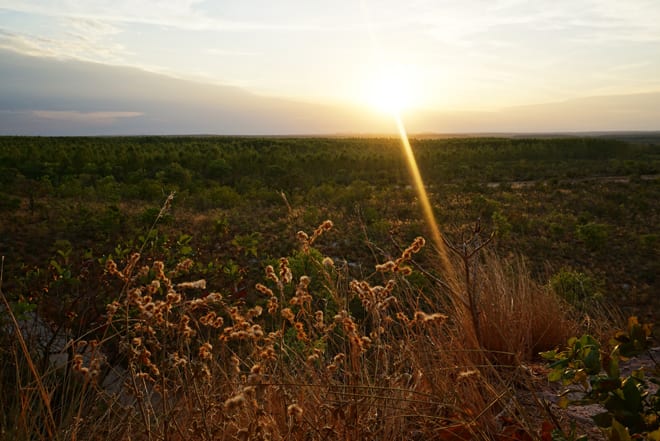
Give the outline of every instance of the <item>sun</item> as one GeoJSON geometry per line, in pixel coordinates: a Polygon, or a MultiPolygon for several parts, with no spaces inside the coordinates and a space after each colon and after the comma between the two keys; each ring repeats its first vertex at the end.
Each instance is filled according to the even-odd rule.
{"type": "Polygon", "coordinates": [[[413,68],[409,66],[397,65],[381,66],[365,84],[365,99],[367,104],[376,110],[381,112],[395,115],[416,106],[418,103],[419,96],[418,92],[419,80],[413,68]]]}

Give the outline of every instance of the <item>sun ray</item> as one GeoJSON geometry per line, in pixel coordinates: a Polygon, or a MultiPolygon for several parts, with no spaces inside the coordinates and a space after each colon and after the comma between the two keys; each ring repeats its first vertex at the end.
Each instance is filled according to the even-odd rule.
{"type": "Polygon", "coordinates": [[[413,183],[420,201],[425,219],[429,226],[434,244],[437,250],[448,282],[453,285],[456,279],[452,264],[449,259],[447,249],[433,212],[431,204],[413,151],[400,113],[394,111],[394,116],[410,172],[413,179],[413,183]]]}

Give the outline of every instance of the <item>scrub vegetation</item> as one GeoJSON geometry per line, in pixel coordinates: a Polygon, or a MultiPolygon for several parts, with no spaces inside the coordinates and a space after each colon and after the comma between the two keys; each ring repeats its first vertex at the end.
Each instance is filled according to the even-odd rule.
{"type": "MultiPolygon", "coordinates": [[[[0,253],[3,257],[0,343],[2,365],[0,434],[3,439],[295,440],[494,439],[578,439],[567,418],[535,392],[547,386],[539,353],[558,362],[575,358],[565,344],[587,343],[598,351],[624,321],[621,316],[636,315],[642,323],[657,321],[660,263],[659,254],[660,145],[656,139],[559,138],[539,139],[513,138],[417,139],[411,142],[450,253],[452,269],[441,267],[417,202],[397,139],[238,138],[224,137],[40,138],[0,137],[0,253]]],[[[605,436],[653,433],[654,425],[600,416],[605,436]]],[[[652,398],[644,398],[644,418],[658,416],[652,398]]],[[[547,372],[561,379],[568,362],[547,372]]],[[[651,327],[644,325],[643,342],[653,339],[651,327]]]]}

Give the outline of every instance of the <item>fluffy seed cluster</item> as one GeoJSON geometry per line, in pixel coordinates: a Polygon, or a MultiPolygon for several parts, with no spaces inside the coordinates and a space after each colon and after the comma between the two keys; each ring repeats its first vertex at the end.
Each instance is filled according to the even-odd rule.
{"type": "Polygon", "coordinates": [[[326,220],[315,229],[311,237],[303,231],[299,231],[296,236],[301,243],[303,252],[307,253],[312,244],[324,233],[332,229],[334,225],[332,221],[326,220]]]}
{"type": "Polygon", "coordinates": [[[354,292],[359,298],[366,310],[370,310],[374,309],[381,310],[385,310],[391,305],[397,303],[396,298],[391,294],[396,285],[395,280],[389,280],[385,286],[371,286],[367,281],[359,281],[353,280],[349,285],[352,292],[354,292]]]}
{"type": "Polygon", "coordinates": [[[422,237],[417,237],[410,246],[405,249],[400,257],[393,261],[388,261],[382,264],[376,265],[376,270],[380,272],[387,272],[400,273],[403,275],[410,275],[412,272],[412,268],[404,264],[410,261],[414,254],[418,253],[425,245],[425,239],[422,237]]]}

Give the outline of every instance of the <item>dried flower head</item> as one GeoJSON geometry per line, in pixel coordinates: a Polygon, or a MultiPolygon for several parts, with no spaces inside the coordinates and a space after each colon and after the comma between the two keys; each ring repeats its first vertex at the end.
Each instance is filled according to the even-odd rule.
{"type": "Polygon", "coordinates": [[[199,357],[203,360],[208,360],[212,358],[212,351],[213,347],[210,342],[206,342],[200,346],[199,351],[199,357]]]}
{"type": "Polygon", "coordinates": [[[240,373],[240,360],[236,355],[232,355],[230,359],[230,364],[235,373],[240,373]]]}
{"type": "Polygon", "coordinates": [[[444,322],[448,317],[447,315],[440,313],[436,313],[428,314],[422,311],[416,311],[414,315],[414,321],[421,323],[426,323],[435,321],[444,322]]]}
{"type": "Polygon", "coordinates": [[[319,310],[317,310],[314,314],[315,322],[314,326],[318,328],[323,328],[324,326],[324,315],[323,311],[319,310]]]}
{"type": "Polygon", "coordinates": [[[127,264],[122,272],[128,277],[130,276],[132,272],[140,258],[140,254],[136,252],[134,252],[130,257],[128,262],[127,264]]]}
{"type": "Polygon", "coordinates": [[[287,414],[291,419],[295,421],[299,421],[301,420],[303,415],[303,411],[302,407],[295,403],[290,405],[287,408],[287,414]]]}
{"type": "Polygon", "coordinates": [[[292,324],[294,323],[295,319],[295,315],[290,308],[285,308],[281,310],[281,314],[283,318],[284,318],[292,324]]]}
{"type": "Polygon", "coordinates": [[[279,279],[277,275],[274,270],[273,266],[272,265],[268,265],[265,270],[266,278],[271,280],[276,283],[279,283],[279,279]]]}
{"type": "Polygon", "coordinates": [[[185,258],[184,260],[178,263],[172,272],[172,275],[178,275],[183,274],[189,272],[192,268],[194,264],[193,260],[189,258],[185,258]]]}
{"type": "Polygon", "coordinates": [[[246,400],[245,395],[241,393],[232,397],[231,397],[224,402],[224,407],[226,411],[230,412],[245,404],[246,400]]]}
{"type": "Polygon", "coordinates": [[[249,320],[253,319],[253,318],[261,316],[263,309],[260,305],[255,305],[254,307],[248,310],[246,314],[246,318],[249,320]]]}
{"type": "Polygon", "coordinates": [[[206,314],[202,316],[199,318],[199,322],[204,325],[209,326],[213,323],[214,323],[216,318],[217,318],[217,315],[215,311],[211,311],[206,314]]]}
{"type": "Polygon", "coordinates": [[[176,292],[172,291],[167,294],[166,299],[168,304],[172,305],[180,303],[182,300],[182,295],[176,292]]]}
{"type": "Polygon", "coordinates": [[[121,279],[124,280],[126,279],[124,275],[121,271],[119,271],[116,263],[112,259],[108,259],[106,262],[105,268],[108,273],[121,279]]]}
{"type": "Polygon", "coordinates": [[[295,330],[296,328],[297,338],[302,341],[307,341],[309,340],[305,331],[304,326],[302,322],[295,322],[294,325],[295,330]]]}
{"type": "Polygon", "coordinates": [[[214,292],[212,292],[205,297],[206,302],[209,303],[216,303],[222,301],[223,297],[220,293],[214,292]]]}
{"type": "Polygon", "coordinates": [[[155,274],[158,279],[162,280],[166,279],[164,272],[164,268],[165,266],[163,262],[161,261],[154,261],[152,268],[155,274]]]}
{"type": "Polygon", "coordinates": [[[382,264],[376,265],[375,270],[381,272],[387,272],[392,271],[395,269],[396,265],[393,261],[388,261],[382,264]]]}
{"type": "Polygon", "coordinates": [[[255,289],[262,294],[266,295],[264,296],[272,297],[274,294],[272,290],[264,285],[260,283],[255,284],[255,289]]]}
{"type": "Polygon", "coordinates": [[[459,381],[462,380],[468,379],[469,377],[476,376],[480,375],[480,371],[473,369],[471,370],[466,370],[459,373],[457,378],[459,381]]]}
{"type": "Polygon", "coordinates": [[[267,309],[269,314],[272,315],[276,312],[279,307],[279,302],[276,296],[271,296],[267,304],[267,309]]]}
{"type": "Polygon", "coordinates": [[[289,262],[286,257],[282,257],[279,261],[279,268],[280,270],[279,275],[281,280],[283,284],[289,284],[292,280],[292,273],[289,267],[289,262]]]}
{"type": "Polygon", "coordinates": [[[206,280],[204,279],[200,279],[200,280],[189,282],[182,282],[178,284],[177,283],[177,288],[182,289],[206,289],[206,280]]]}

